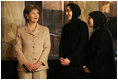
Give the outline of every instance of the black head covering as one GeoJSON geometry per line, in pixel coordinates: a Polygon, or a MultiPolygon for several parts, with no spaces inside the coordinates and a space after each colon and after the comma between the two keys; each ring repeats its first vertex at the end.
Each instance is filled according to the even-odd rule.
{"type": "Polygon", "coordinates": [[[94,11],[90,13],[89,12],[89,16],[93,18],[94,24],[93,28],[96,29],[98,27],[104,27],[107,19],[106,17],[102,12],[98,11],[94,11]]]}
{"type": "Polygon", "coordinates": [[[70,8],[72,11],[72,19],[71,20],[79,19],[77,18],[80,16],[81,12],[81,10],[79,6],[73,3],[69,3],[71,4],[65,5],[67,6],[65,7],[70,6],[70,8]]]}

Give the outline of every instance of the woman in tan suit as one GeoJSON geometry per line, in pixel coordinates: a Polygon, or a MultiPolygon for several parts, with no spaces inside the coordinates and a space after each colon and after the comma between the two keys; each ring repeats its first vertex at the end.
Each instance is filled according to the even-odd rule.
{"type": "Polygon", "coordinates": [[[37,23],[39,18],[39,12],[40,12],[38,7],[35,5],[27,5],[24,10],[24,16],[28,23],[26,26],[18,28],[16,34],[16,44],[15,46],[16,54],[18,61],[18,75],[20,79],[46,79],[47,77],[47,73],[48,65],[47,61],[48,59],[48,55],[50,51],[50,37],[48,28],[44,26],[40,25],[37,23]]]}

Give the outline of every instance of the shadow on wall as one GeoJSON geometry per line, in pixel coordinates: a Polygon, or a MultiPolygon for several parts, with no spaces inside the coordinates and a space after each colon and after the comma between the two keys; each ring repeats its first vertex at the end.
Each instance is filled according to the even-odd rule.
{"type": "MultiPolygon", "coordinates": [[[[14,22],[16,21],[9,23],[6,24],[2,23],[3,24],[2,27],[2,32],[3,32],[1,36],[2,36],[1,49],[1,59],[4,60],[16,60],[15,47],[15,41],[16,31],[17,27],[22,26],[24,25],[20,25],[20,22],[19,24],[17,23],[14,22]]],[[[5,21],[10,22],[9,20],[5,20],[5,21]]],[[[17,21],[19,21],[18,19],[17,21]]]]}
{"type": "Polygon", "coordinates": [[[1,47],[2,52],[1,57],[2,55],[1,59],[4,60],[16,60],[15,49],[14,48],[14,44],[12,44],[16,41],[14,40],[7,42],[2,42],[1,47]]]}

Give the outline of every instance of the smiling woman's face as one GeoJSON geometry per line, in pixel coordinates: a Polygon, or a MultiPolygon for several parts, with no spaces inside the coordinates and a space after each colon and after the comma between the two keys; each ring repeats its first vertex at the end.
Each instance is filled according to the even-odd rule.
{"type": "Polygon", "coordinates": [[[28,15],[27,16],[27,20],[28,18],[29,22],[33,22],[34,23],[38,22],[39,16],[39,11],[37,9],[33,9],[33,11],[32,9],[28,15]]]}
{"type": "Polygon", "coordinates": [[[71,20],[72,18],[72,9],[71,11],[70,6],[67,6],[66,8],[65,15],[67,16],[68,20],[71,20]]]}

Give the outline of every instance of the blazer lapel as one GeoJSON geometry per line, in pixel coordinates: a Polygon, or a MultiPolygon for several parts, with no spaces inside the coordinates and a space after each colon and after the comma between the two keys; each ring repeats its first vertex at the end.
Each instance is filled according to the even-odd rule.
{"type": "Polygon", "coordinates": [[[34,32],[30,30],[29,25],[27,23],[25,30],[26,28],[26,32],[31,35],[35,35],[39,32],[40,28],[39,24],[38,23],[34,32]]]}
{"type": "Polygon", "coordinates": [[[40,28],[41,27],[38,23],[35,30],[33,33],[35,36],[38,32],[39,34],[40,28]]]}

